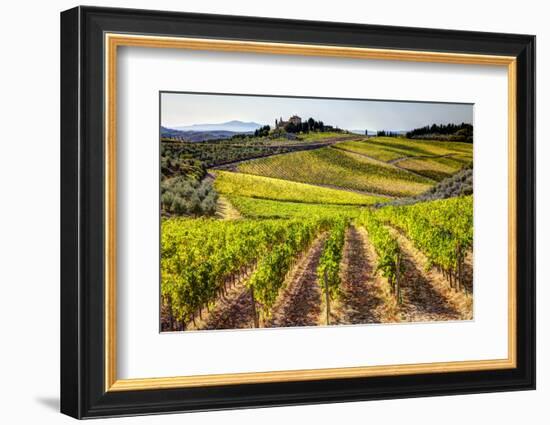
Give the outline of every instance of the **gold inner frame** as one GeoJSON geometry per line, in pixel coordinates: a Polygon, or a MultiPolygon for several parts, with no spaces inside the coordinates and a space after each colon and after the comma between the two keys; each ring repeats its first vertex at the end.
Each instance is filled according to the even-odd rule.
{"type": "Polygon", "coordinates": [[[105,391],[123,391],[259,383],[416,374],[507,369],[516,367],[516,254],[517,250],[516,237],[516,83],[516,57],[502,56],[345,47],[333,46],[187,38],[134,35],[106,33],[105,41],[105,205],[105,391]],[[116,293],[116,207],[116,153],[117,49],[121,46],[238,52],[385,60],[500,66],[507,67],[508,77],[508,357],[504,359],[353,367],[243,373],[167,377],[160,378],[118,379],[116,369],[117,356],[116,293]]]}

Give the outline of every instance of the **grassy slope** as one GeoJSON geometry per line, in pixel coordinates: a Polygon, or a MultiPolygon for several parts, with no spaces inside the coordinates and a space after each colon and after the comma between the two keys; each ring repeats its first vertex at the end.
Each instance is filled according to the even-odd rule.
{"type": "Polygon", "coordinates": [[[432,158],[410,159],[398,162],[399,167],[418,173],[438,181],[440,181],[458,172],[465,165],[463,161],[458,160],[453,157],[442,157],[438,158],[432,158]]]}
{"type": "Polygon", "coordinates": [[[470,167],[466,167],[457,173],[439,182],[425,193],[413,197],[396,199],[383,203],[385,205],[408,205],[420,202],[429,201],[439,199],[446,199],[454,197],[471,195],[473,192],[473,169],[470,167]]]}
{"type": "Polygon", "coordinates": [[[337,216],[344,215],[352,217],[356,217],[364,207],[323,204],[310,204],[298,202],[284,202],[231,195],[228,197],[232,203],[244,217],[257,219],[258,218],[279,218],[283,219],[294,218],[308,218],[312,216],[337,216]]]}
{"type": "Polygon", "coordinates": [[[216,171],[215,187],[218,192],[227,195],[242,196],[255,198],[310,203],[334,204],[347,205],[366,205],[381,202],[385,199],[382,198],[316,186],[284,180],[247,174],[235,173],[220,171],[216,171]]]}
{"type": "MultiPolygon", "coordinates": [[[[388,161],[400,158],[408,155],[403,151],[398,149],[394,149],[384,146],[380,146],[382,144],[364,140],[366,141],[352,141],[340,142],[335,147],[354,152],[372,157],[381,161],[388,161]]],[[[412,152],[407,152],[411,155],[415,154],[412,152]]]]}
{"type": "Polygon", "coordinates": [[[336,147],[372,157],[385,162],[407,157],[420,157],[399,161],[398,166],[405,169],[418,173],[435,180],[439,181],[457,172],[464,166],[472,162],[473,154],[473,145],[466,143],[432,141],[414,140],[399,138],[378,137],[363,140],[338,143],[336,147]],[[421,158],[425,156],[440,156],[442,155],[451,155],[447,157],[421,158]]]}
{"type": "Polygon", "coordinates": [[[355,135],[351,134],[342,133],[334,132],[310,132],[312,133],[303,134],[299,134],[300,139],[304,140],[305,141],[323,141],[323,140],[328,138],[345,137],[352,137],[355,135]]]}
{"type": "Polygon", "coordinates": [[[297,152],[260,159],[240,164],[238,170],[244,173],[270,177],[305,183],[325,185],[367,192],[384,194],[396,196],[408,196],[420,193],[434,185],[432,180],[409,173],[394,166],[371,160],[363,156],[331,148],[323,148],[313,151],[297,152]]]}
{"type": "Polygon", "coordinates": [[[453,154],[472,157],[472,152],[473,144],[456,142],[428,141],[423,140],[385,137],[378,137],[361,140],[363,141],[349,141],[338,143],[337,146],[371,156],[382,161],[388,161],[404,157],[413,156],[444,155],[449,154],[453,154]]]}

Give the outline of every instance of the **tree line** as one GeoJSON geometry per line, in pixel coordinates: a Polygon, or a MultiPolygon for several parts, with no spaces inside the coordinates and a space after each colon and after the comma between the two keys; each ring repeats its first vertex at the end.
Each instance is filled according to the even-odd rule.
{"type": "Polygon", "coordinates": [[[456,124],[450,123],[448,124],[434,124],[414,129],[406,133],[406,138],[415,138],[434,139],[454,141],[461,141],[471,143],[473,142],[473,125],[466,123],[456,124]]]}
{"type": "Polygon", "coordinates": [[[377,137],[399,137],[401,134],[397,132],[395,132],[384,130],[379,130],[381,131],[377,131],[377,137]]]}
{"type": "Polygon", "coordinates": [[[289,133],[308,133],[313,131],[318,132],[341,132],[342,130],[336,127],[330,125],[326,125],[323,121],[318,121],[310,117],[307,121],[304,121],[298,124],[295,124],[291,122],[287,123],[284,127],[285,131],[289,133]]]}

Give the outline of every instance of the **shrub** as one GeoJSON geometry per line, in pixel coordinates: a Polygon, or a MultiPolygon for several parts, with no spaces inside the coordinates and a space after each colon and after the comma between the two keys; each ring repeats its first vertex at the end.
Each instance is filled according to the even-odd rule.
{"type": "Polygon", "coordinates": [[[161,208],[165,214],[172,215],[188,215],[201,216],[205,215],[209,216],[215,214],[218,195],[212,184],[209,180],[198,181],[184,176],[179,176],[163,180],[161,187],[161,208]]]}

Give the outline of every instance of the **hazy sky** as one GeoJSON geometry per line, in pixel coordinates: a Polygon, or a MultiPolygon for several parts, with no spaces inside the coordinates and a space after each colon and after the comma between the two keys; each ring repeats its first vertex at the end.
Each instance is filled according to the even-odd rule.
{"type": "Polygon", "coordinates": [[[343,100],[325,99],[227,95],[189,94],[182,93],[161,93],[161,126],[170,127],[209,123],[219,123],[235,120],[273,125],[275,119],[282,117],[285,121],[290,116],[296,114],[304,120],[312,117],[327,124],[350,130],[408,130],[434,123],[473,123],[473,108],[471,104],[452,104],[362,100],[343,100]]]}

